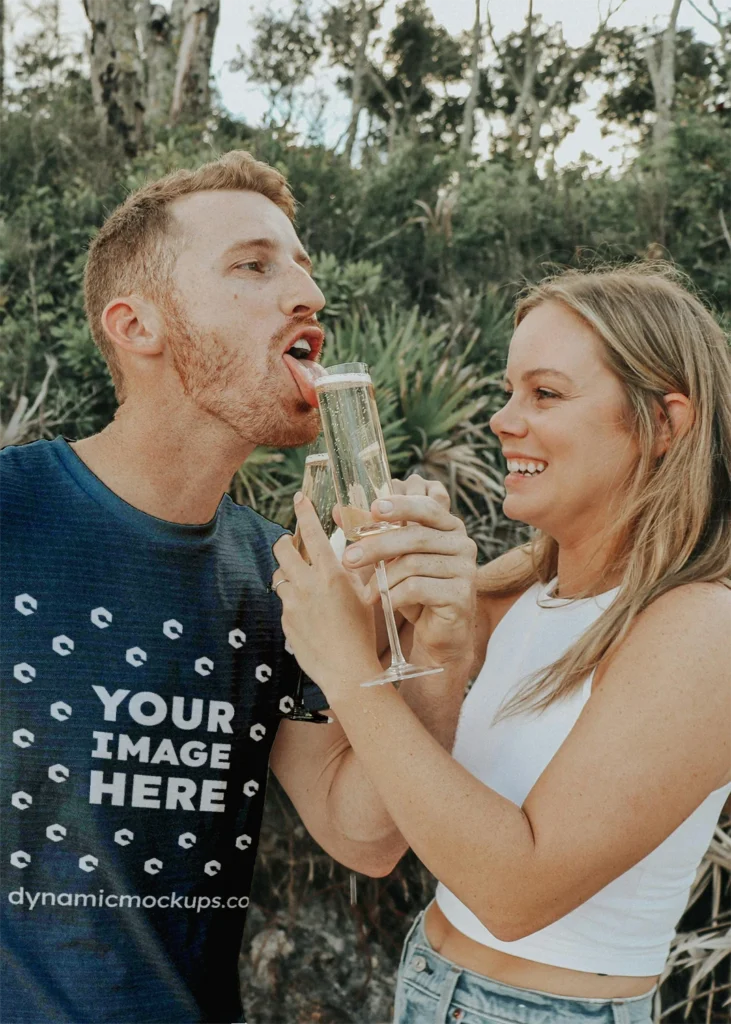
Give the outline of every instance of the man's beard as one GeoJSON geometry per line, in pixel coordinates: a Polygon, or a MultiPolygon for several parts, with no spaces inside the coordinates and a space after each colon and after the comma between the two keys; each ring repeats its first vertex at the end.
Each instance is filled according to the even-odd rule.
{"type": "Polygon", "coordinates": [[[270,340],[265,373],[255,376],[249,361],[244,353],[229,350],[216,331],[203,332],[184,315],[177,304],[168,299],[165,307],[166,333],[174,365],[185,393],[201,410],[225,424],[245,443],[281,448],[296,447],[313,442],[320,430],[319,414],[300,397],[295,404],[295,416],[291,418],[283,406],[282,385],[276,386],[282,372],[280,346],[275,344],[278,338],[270,340]]]}

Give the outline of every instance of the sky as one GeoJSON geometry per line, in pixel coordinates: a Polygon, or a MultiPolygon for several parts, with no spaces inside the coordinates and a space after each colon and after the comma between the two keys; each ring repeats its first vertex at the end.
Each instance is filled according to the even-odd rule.
{"type": "MultiPolygon", "coordinates": [[[[228,66],[240,46],[245,52],[252,33],[252,20],[269,7],[269,0],[221,0],[221,15],[214,46],[212,70],[224,104],[231,114],[245,118],[248,123],[257,124],[266,113],[267,101],[260,87],[247,85],[245,73],[230,71],[228,66]]],[[[633,136],[627,132],[618,132],[603,138],[594,110],[601,93],[601,83],[595,83],[588,91],[587,99],[573,109],[579,120],[577,127],[562,143],[556,153],[556,164],[564,166],[578,160],[583,152],[590,154],[601,164],[616,168],[630,155],[633,136]]],[[[599,20],[599,10],[606,11],[608,0],[572,0],[534,0],[534,11],[548,23],[562,23],[565,36],[570,45],[580,45],[590,37],[599,20]]],[[[647,25],[661,27],[666,21],[673,0],[627,0],[609,23],[615,27],[647,25]]],[[[474,21],[474,0],[431,0],[430,5],[436,20],[453,34],[469,29],[474,21]]],[[[332,145],[348,127],[349,101],[336,93],[333,75],[317,81],[331,97],[326,110],[326,141],[332,145]]],[[[490,0],[490,10],[498,39],[522,26],[527,8],[527,0],[490,0]]],[[[81,0],[60,0],[61,30],[80,43],[89,29],[81,0]]],[[[8,0],[5,11],[8,23],[6,42],[7,50],[32,27],[21,0],[8,0]]],[[[678,27],[693,29],[697,37],[715,43],[715,32],[686,0],[681,4],[678,27]]],[[[382,19],[382,35],[386,35],[394,23],[398,0],[388,0],[382,19]]],[[[287,0],[271,0],[274,8],[287,9],[287,0]]],[[[484,135],[477,140],[478,150],[487,144],[484,135]]],[[[696,0],[701,9],[706,6],[705,0],[696,0]]],[[[315,8],[322,0],[313,0],[315,8]]]]}

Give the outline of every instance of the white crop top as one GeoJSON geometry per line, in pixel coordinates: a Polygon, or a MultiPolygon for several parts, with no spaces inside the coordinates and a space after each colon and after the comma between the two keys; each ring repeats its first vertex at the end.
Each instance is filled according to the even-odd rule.
{"type": "MultiPolygon", "coordinates": [[[[682,915],[699,864],[710,843],[719,815],[731,788],[731,783],[717,789],[669,836],[647,856],[564,917],[526,937],[511,941],[498,940],[458,898],[440,882],[435,896],[441,910],[454,927],[480,944],[529,960],[575,970],[627,976],[648,976],[662,973],[678,920],[682,915]]],[[[610,604],[618,590],[586,599],[569,601],[550,597],[556,580],[546,585],[535,584],[516,601],[497,626],[489,642],[485,662],[465,701],[460,716],[453,757],[481,782],[520,806],[574,725],[591,692],[593,674],[579,690],[539,714],[530,711],[492,724],[495,713],[505,698],[516,691],[530,674],[549,665],[564,653],[610,604]]]]}

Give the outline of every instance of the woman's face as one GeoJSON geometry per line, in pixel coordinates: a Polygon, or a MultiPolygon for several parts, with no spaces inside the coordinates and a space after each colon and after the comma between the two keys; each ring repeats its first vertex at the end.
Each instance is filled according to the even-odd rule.
{"type": "Polygon", "coordinates": [[[506,497],[503,506],[506,516],[542,529],[560,543],[574,544],[599,535],[618,518],[623,492],[640,450],[622,417],[625,403],[620,382],[603,362],[601,343],[590,327],[560,302],[548,301],[531,310],[517,328],[511,341],[505,379],[506,405],[490,419],[490,427],[499,438],[509,471],[505,478],[506,497]]]}

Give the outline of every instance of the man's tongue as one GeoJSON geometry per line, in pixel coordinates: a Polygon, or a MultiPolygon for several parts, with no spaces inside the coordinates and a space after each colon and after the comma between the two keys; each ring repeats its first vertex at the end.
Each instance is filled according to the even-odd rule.
{"type": "Polygon", "coordinates": [[[286,352],[283,357],[294,379],[305,402],[312,407],[317,407],[319,403],[313,382],[321,375],[322,370],[319,364],[311,360],[298,359],[286,352]]]}

